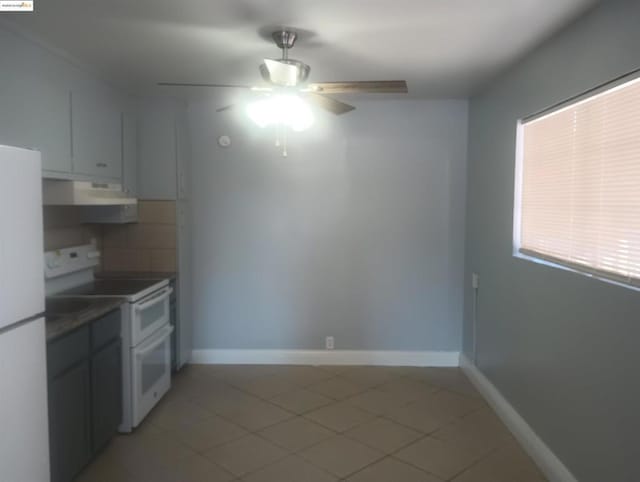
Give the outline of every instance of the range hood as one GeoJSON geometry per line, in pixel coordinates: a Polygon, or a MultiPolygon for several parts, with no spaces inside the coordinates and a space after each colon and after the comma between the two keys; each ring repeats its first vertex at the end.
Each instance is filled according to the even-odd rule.
{"type": "Polygon", "coordinates": [[[101,183],[82,181],[43,179],[43,204],[51,206],[112,206],[137,205],[137,199],[128,196],[123,190],[121,184],[101,183]]]}

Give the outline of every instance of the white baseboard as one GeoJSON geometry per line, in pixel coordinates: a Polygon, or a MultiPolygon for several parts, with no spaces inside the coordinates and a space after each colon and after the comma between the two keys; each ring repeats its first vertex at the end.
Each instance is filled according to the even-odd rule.
{"type": "Polygon", "coordinates": [[[287,364],[310,365],[370,365],[405,366],[458,367],[460,358],[459,352],[449,351],[379,351],[357,350],[287,350],[267,349],[263,350],[241,349],[197,349],[192,352],[191,363],[200,364],[287,364]]]}
{"type": "Polygon", "coordinates": [[[460,366],[470,380],[509,429],[524,449],[534,461],[550,482],[577,482],[576,478],[562,462],[550,449],[498,390],[463,353],[460,357],[460,366]]]}

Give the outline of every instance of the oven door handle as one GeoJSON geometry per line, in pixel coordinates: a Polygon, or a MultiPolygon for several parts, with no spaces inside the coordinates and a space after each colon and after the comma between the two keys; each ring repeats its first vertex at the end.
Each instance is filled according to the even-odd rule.
{"type": "Polygon", "coordinates": [[[173,326],[168,325],[158,330],[156,335],[151,338],[151,339],[144,343],[143,347],[135,350],[135,355],[138,360],[143,358],[149,353],[156,349],[160,344],[164,343],[166,339],[174,330],[173,326]]]}
{"type": "Polygon", "coordinates": [[[154,295],[146,301],[142,303],[134,305],[137,312],[144,311],[144,310],[160,302],[169,297],[172,292],[173,292],[173,288],[167,287],[161,291],[157,294],[154,295]]]}

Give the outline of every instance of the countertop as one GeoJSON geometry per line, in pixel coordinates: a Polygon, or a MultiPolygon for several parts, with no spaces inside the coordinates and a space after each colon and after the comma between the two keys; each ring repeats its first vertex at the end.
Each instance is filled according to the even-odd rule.
{"type": "Polygon", "coordinates": [[[161,272],[139,271],[108,271],[104,272],[95,272],[95,278],[113,278],[136,279],[164,279],[175,280],[177,276],[177,272],[161,272]]]}
{"type": "Polygon", "coordinates": [[[48,298],[45,314],[46,340],[49,342],[83,325],[101,317],[111,311],[120,307],[125,301],[118,298],[93,298],[89,299],[69,298],[48,298]]]}

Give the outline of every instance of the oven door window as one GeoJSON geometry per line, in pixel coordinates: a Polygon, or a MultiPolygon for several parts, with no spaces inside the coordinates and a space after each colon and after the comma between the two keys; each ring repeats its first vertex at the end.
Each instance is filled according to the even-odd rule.
{"type": "Polygon", "coordinates": [[[132,349],[133,360],[134,364],[133,377],[134,396],[133,401],[133,426],[137,426],[170,387],[170,373],[171,369],[170,362],[170,337],[173,327],[166,325],[147,341],[132,349]]]}
{"type": "Polygon", "coordinates": [[[164,344],[160,344],[152,351],[148,353],[145,357],[141,359],[141,390],[143,394],[150,391],[162,378],[166,373],[164,344]]]}

